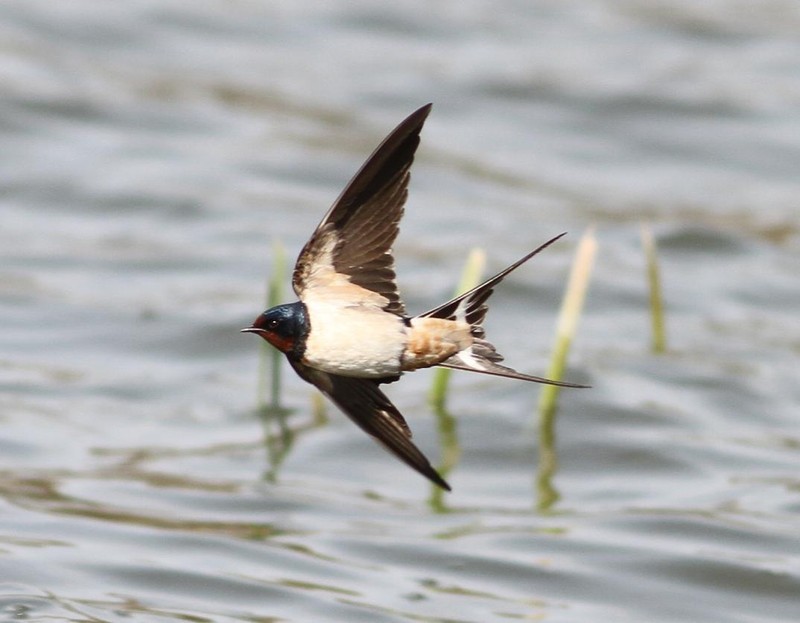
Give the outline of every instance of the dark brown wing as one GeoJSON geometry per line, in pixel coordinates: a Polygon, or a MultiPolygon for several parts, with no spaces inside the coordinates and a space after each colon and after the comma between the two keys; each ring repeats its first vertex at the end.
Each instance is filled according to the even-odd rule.
{"type": "Polygon", "coordinates": [[[430,103],[414,112],[394,129],[371,155],[351,180],[326,214],[299,256],[293,274],[293,288],[301,301],[310,289],[332,287],[349,283],[366,290],[363,298],[390,312],[403,316],[405,311],[396,287],[392,246],[397,236],[407,194],[409,172],[419,140],[419,134],[431,108],[430,103]]]}
{"type": "Polygon", "coordinates": [[[378,387],[378,381],[370,379],[338,376],[323,372],[306,366],[298,362],[290,360],[292,366],[301,378],[315,385],[345,413],[349,418],[399,459],[443,489],[451,490],[447,482],[438,474],[424,455],[411,440],[411,431],[402,415],[378,387]]]}

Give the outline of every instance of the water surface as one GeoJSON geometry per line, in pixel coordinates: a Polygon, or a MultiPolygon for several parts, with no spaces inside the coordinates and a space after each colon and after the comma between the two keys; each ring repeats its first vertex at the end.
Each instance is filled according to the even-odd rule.
{"type": "Polygon", "coordinates": [[[25,0],[0,7],[0,402],[0,607],[6,620],[131,621],[628,621],[789,622],[800,612],[800,508],[798,216],[800,145],[799,12],[789,0],[749,8],[733,2],[501,2],[320,5],[309,2],[55,3],[25,0]],[[293,258],[331,201],[377,142],[405,115],[430,100],[435,108],[425,127],[397,252],[400,286],[410,311],[422,311],[449,297],[469,247],[483,247],[494,272],[554,234],[571,235],[510,277],[495,294],[486,330],[511,365],[536,374],[546,368],[558,306],[577,239],[594,225],[600,248],[583,319],[571,355],[569,377],[594,389],[562,393],[553,440],[537,435],[538,387],[469,374],[454,375],[445,421],[428,405],[429,371],[409,375],[386,390],[412,424],[418,444],[436,460],[458,454],[449,479],[455,491],[438,500],[423,479],[387,455],[330,406],[322,423],[312,388],[286,373],[282,392],[291,439],[257,409],[258,344],[237,331],[261,311],[274,240],[293,258]],[[668,353],[651,353],[640,223],[650,222],[657,237],[667,309],[668,353]]]}

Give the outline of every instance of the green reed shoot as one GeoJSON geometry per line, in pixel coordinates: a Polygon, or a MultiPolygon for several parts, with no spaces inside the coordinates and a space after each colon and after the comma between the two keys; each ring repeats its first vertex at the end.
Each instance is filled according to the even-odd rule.
{"type": "Polygon", "coordinates": [[[326,404],[321,393],[317,392],[313,392],[311,396],[311,404],[312,422],[314,426],[322,426],[326,424],[328,420],[326,404]]]}
{"type": "Polygon", "coordinates": [[[535,482],[536,486],[537,502],[536,507],[541,514],[550,510],[560,498],[560,494],[553,484],[553,479],[556,473],[558,464],[555,440],[555,412],[554,407],[547,417],[541,417],[538,433],[538,444],[539,448],[538,463],[535,482]]]}
{"type": "MultiPolygon", "coordinates": [[[[438,470],[445,479],[458,462],[461,452],[457,435],[457,424],[455,418],[447,411],[445,406],[451,373],[451,369],[439,368],[434,371],[434,377],[429,396],[430,401],[436,417],[440,445],[441,459],[438,470]]],[[[486,261],[486,253],[481,249],[476,248],[471,250],[466,262],[459,282],[454,293],[455,297],[479,285],[484,269],[486,261]]],[[[448,510],[445,503],[444,491],[435,485],[431,485],[431,494],[428,502],[434,512],[443,513],[448,510]]]]}
{"type": "MultiPolygon", "coordinates": [[[[481,249],[475,248],[470,251],[459,282],[453,296],[458,296],[479,285],[486,261],[486,253],[481,249]]],[[[452,370],[445,368],[438,368],[435,373],[429,396],[431,403],[435,409],[443,408],[445,404],[452,370]]]]}
{"type": "Polygon", "coordinates": [[[647,277],[649,289],[649,298],[651,317],[651,328],[652,332],[651,347],[654,353],[664,353],[666,349],[666,335],[662,293],[659,267],[657,253],[657,246],[651,228],[644,223],[641,228],[641,237],[647,265],[647,277]]]}
{"type": "MultiPolygon", "coordinates": [[[[592,228],[583,235],[579,242],[558,319],[552,358],[546,376],[554,380],[562,380],[570,347],[576,333],[591,275],[597,248],[596,240],[592,228]]],[[[555,417],[559,392],[559,386],[544,385],[541,391],[539,405],[539,462],[536,479],[537,499],[537,509],[541,512],[546,512],[557,502],[560,496],[552,483],[557,467],[557,456],[555,448],[555,417]]]]}
{"type": "MultiPolygon", "coordinates": [[[[562,380],[570,347],[576,332],[593,268],[597,245],[593,230],[589,229],[583,236],[579,242],[558,319],[553,352],[546,376],[554,380],[562,380]]],[[[540,395],[539,408],[540,417],[544,418],[555,412],[560,387],[544,384],[540,395]]]]}
{"type": "MultiPolygon", "coordinates": [[[[458,463],[461,455],[461,450],[458,440],[456,419],[448,412],[443,403],[433,406],[437,422],[437,429],[439,437],[440,453],[440,461],[436,469],[445,480],[458,463]]],[[[433,512],[444,513],[449,510],[445,502],[445,491],[436,485],[431,483],[428,502],[433,512]]]]}
{"type": "MultiPolygon", "coordinates": [[[[257,391],[257,404],[259,409],[263,409],[268,406],[273,409],[280,409],[281,401],[281,382],[282,356],[280,352],[260,339],[258,384],[257,391]],[[268,375],[270,380],[270,400],[268,405],[266,398],[268,375]],[[269,375],[266,374],[269,367],[269,375]]],[[[286,275],[286,253],[283,245],[276,240],[273,246],[273,261],[272,270],[267,283],[266,307],[270,308],[281,303],[284,297],[284,283],[286,275]]]]}

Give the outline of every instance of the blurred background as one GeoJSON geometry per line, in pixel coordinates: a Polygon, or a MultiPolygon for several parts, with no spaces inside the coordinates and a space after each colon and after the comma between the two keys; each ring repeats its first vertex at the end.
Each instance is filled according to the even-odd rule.
{"type": "Polygon", "coordinates": [[[800,259],[800,7],[795,0],[725,0],[341,2],[225,0],[130,2],[11,0],[0,4],[0,608],[7,621],[508,621],[795,621],[800,610],[800,291],[797,276],[800,259]],[[490,274],[562,230],[570,234],[506,280],[494,295],[486,332],[512,366],[532,374],[545,373],[559,307],[579,236],[593,226],[599,250],[566,377],[594,388],[562,392],[554,422],[542,436],[537,408],[541,387],[478,375],[453,374],[445,408],[433,409],[428,398],[434,373],[421,371],[386,389],[435,464],[446,463],[454,493],[440,497],[285,369],[280,408],[264,408],[258,339],[237,332],[264,309],[267,277],[283,277],[285,301],[293,300],[286,273],[276,270],[276,248],[285,248],[288,266],[332,201],[373,148],[405,116],[428,101],[435,105],[424,129],[396,254],[401,291],[411,313],[430,308],[451,296],[470,247],[484,249],[490,274]],[[646,263],[639,231],[644,222],[655,233],[665,306],[666,353],[652,351],[646,263]]]}

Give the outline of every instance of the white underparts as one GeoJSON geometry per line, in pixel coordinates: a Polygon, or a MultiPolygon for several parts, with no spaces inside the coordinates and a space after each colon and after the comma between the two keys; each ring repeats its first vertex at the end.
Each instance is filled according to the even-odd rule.
{"type": "MultiPolygon", "coordinates": [[[[455,355],[463,359],[465,364],[480,370],[484,369],[473,355],[471,348],[474,340],[469,325],[464,321],[424,317],[411,318],[410,327],[397,315],[387,312],[365,300],[356,304],[344,297],[318,296],[312,291],[305,299],[310,325],[303,358],[307,365],[329,373],[361,378],[381,378],[398,375],[402,372],[436,365],[455,355]]],[[[351,290],[357,286],[340,284],[326,291],[351,290]]]]}
{"type": "Polygon", "coordinates": [[[400,317],[369,305],[353,305],[334,300],[317,299],[305,300],[309,315],[310,329],[304,354],[304,361],[310,366],[323,371],[344,376],[371,378],[380,378],[399,375],[400,363],[407,339],[406,328],[400,317]]]}

